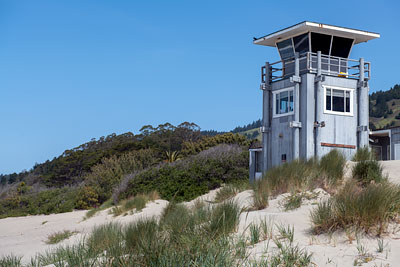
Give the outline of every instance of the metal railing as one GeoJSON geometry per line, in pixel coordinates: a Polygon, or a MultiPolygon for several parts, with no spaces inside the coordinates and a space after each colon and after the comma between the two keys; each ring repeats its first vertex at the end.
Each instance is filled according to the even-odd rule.
{"type": "MultiPolygon", "coordinates": [[[[357,60],[332,56],[321,54],[321,73],[324,75],[354,79],[360,79],[360,69],[361,60],[357,60]]],[[[287,78],[294,75],[295,65],[295,57],[288,59],[275,62],[269,64],[270,70],[267,72],[266,66],[262,66],[261,73],[262,83],[266,83],[268,74],[269,78],[269,83],[272,82],[287,78]]],[[[300,74],[307,73],[317,73],[318,69],[318,58],[317,53],[307,52],[299,56],[299,64],[300,74]]],[[[369,80],[371,75],[370,62],[364,62],[364,75],[365,79],[369,80]]]]}

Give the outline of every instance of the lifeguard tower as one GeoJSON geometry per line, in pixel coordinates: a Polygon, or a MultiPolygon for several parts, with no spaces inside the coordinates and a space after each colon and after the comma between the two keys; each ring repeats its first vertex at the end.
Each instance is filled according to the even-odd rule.
{"type": "Polygon", "coordinates": [[[350,159],[358,148],[368,146],[369,102],[368,97],[371,72],[371,64],[362,58],[355,60],[349,58],[354,45],[381,37],[378,33],[371,32],[306,21],[254,40],[254,44],[278,48],[281,60],[273,63],[266,62],[261,69],[261,89],[263,93],[262,136],[262,148],[250,149],[250,179],[255,179],[270,168],[297,158],[305,158],[320,157],[326,154],[332,149],[337,149],[341,151],[350,159]]]}

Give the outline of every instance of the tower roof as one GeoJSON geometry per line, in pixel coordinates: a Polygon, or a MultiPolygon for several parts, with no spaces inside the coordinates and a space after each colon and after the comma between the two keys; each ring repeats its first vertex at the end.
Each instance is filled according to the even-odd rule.
{"type": "Polygon", "coordinates": [[[305,21],[289,27],[259,38],[254,40],[253,44],[275,47],[277,42],[302,34],[306,32],[312,32],[343,37],[353,39],[355,40],[354,44],[368,41],[380,37],[380,34],[378,33],[371,32],[348,28],[342,27],[319,23],[305,21]]]}

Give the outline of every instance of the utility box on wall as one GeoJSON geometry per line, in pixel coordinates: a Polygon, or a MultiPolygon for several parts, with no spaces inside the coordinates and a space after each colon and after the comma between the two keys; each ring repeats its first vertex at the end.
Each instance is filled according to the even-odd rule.
{"type": "MultiPolygon", "coordinates": [[[[254,44],[273,47],[278,49],[281,60],[274,63],[267,62],[261,69],[261,89],[263,93],[262,140],[261,159],[262,172],[266,172],[270,168],[298,158],[304,158],[321,157],[333,149],[338,149],[350,159],[355,152],[357,148],[368,146],[369,140],[368,136],[369,102],[368,98],[371,64],[362,58],[355,60],[349,58],[352,48],[356,44],[378,38],[380,34],[312,22],[303,22],[296,25],[254,40],[254,44]]],[[[251,165],[258,162],[250,162],[250,180],[256,179],[254,169],[251,165]]],[[[252,150],[249,157],[254,158],[252,150]]]]}

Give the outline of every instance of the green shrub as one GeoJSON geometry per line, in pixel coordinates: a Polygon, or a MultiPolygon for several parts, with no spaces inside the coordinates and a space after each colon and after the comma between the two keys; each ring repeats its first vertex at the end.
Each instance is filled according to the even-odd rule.
{"type": "Polygon", "coordinates": [[[29,193],[22,195],[11,195],[10,197],[0,200],[0,205],[4,208],[0,210],[0,218],[15,216],[21,216],[41,214],[45,214],[69,212],[73,210],[76,203],[77,189],[68,187],[63,187],[65,188],[50,189],[36,193],[29,193]]]}
{"type": "Polygon", "coordinates": [[[248,180],[248,153],[245,149],[235,145],[221,145],[202,152],[197,155],[171,163],[147,169],[132,176],[128,176],[126,180],[121,183],[121,187],[115,191],[114,200],[125,199],[131,196],[156,190],[164,200],[189,201],[218,187],[225,183],[248,180]]]}
{"type": "Polygon", "coordinates": [[[378,161],[374,160],[369,160],[365,161],[361,161],[357,162],[355,166],[353,167],[352,174],[355,179],[363,185],[366,185],[372,182],[376,183],[380,183],[386,180],[382,173],[382,169],[381,165],[378,161]]]}
{"type": "Polygon", "coordinates": [[[89,209],[93,207],[97,207],[99,204],[98,195],[93,187],[89,186],[85,186],[80,189],[75,207],[78,209],[89,209]]]}
{"type": "Polygon", "coordinates": [[[101,162],[91,168],[91,172],[87,174],[84,178],[88,186],[94,188],[98,196],[98,201],[101,203],[105,201],[111,197],[114,187],[119,184],[123,176],[124,175],[135,171],[139,171],[154,165],[158,160],[153,150],[147,149],[143,150],[132,151],[124,154],[118,157],[116,155],[109,158],[103,158],[101,162]]]}
{"type": "Polygon", "coordinates": [[[240,146],[244,146],[248,147],[250,145],[250,141],[244,136],[239,134],[229,133],[220,134],[215,136],[209,136],[203,137],[200,141],[194,142],[187,142],[183,143],[182,154],[187,155],[194,155],[200,153],[200,152],[222,144],[235,144],[240,146]]]}

